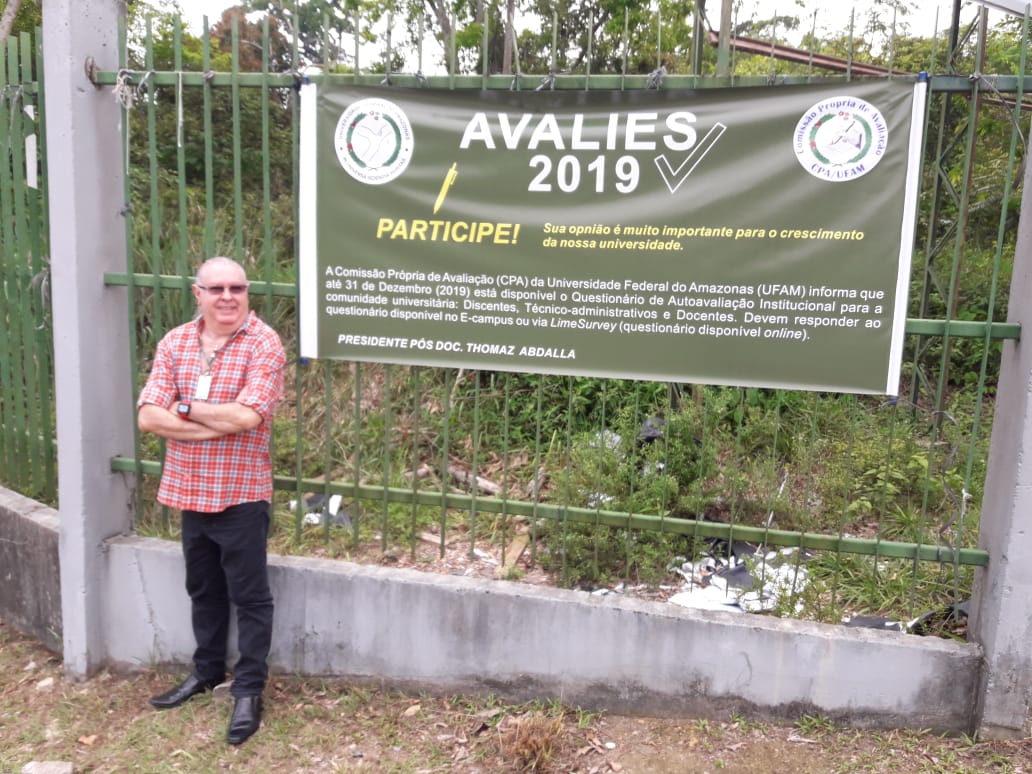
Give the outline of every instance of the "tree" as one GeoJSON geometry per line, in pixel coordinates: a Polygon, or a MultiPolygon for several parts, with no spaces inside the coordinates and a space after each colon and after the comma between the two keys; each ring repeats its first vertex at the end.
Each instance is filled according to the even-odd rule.
{"type": "Polygon", "coordinates": [[[10,34],[13,27],[14,21],[18,13],[20,5],[20,0],[8,0],[0,17],[0,42],[5,41],[10,34]]]}
{"type": "Polygon", "coordinates": [[[41,0],[7,0],[0,15],[0,42],[24,32],[33,33],[42,23],[42,13],[41,0]]]}
{"type": "MultiPolygon", "coordinates": [[[[382,3],[362,3],[357,0],[304,0],[300,3],[293,0],[245,0],[242,6],[247,10],[263,12],[274,18],[287,38],[296,37],[300,58],[306,63],[334,65],[341,61],[345,54],[341,41],[342,35],[355,33],[357,19],[360,13],[368,20],[378,20],[386,9],[386,5],[382,3]]],[[[369,42],[373,38],[366,33],[362,36],[369,42]]]]}

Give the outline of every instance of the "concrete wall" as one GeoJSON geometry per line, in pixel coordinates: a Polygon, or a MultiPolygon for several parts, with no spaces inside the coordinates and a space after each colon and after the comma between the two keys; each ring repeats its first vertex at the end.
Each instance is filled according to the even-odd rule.
{"type": "Polygon", "coordinates": [[[61,589],[58,548],[58,516],[53,509],[0,487],[0,618],[33,637],[55,652],[61,652],[62,642],[61,589]]]}
{"type": "MultiPolygon", "coordinates": [[[[277,611],[270,666],[283,673],[334,676],[431,693],[490,692],[511,700],[557,699],[586,708],[633,714],[725,717],[732,708],[755,718],[795,720],[804,712],[818,713],[858,727],[907,727],[954,731],[971,731],[981,659],[979,646],[939,639],[739,614],[688,610],[671,605],[507,582],[472,579],[318,559],[273,556],[270,569],[277,611]]],[[[193,648],[180,548],[175,542],[121,535],[107,542],[97,594],[102,601],[103,661],[111,667],[132,669],[189,664],[193,648]]],[[[34,572],[35,552],[17,551],[5,557],[4,573],[15,577],[34,572]]],[[[51,557],[57,549],[57,532],[51,516],[38,542],[51,557]]],[[[17,533],[16,518],[0,519],[0,545],[17,533]]],[[[60,610],[59,597],[52,591],[41,612],[52,617],[60,610]]],[[[10,609],[4,597],[0,616],[27,615],[10,609]]],[[[36,523],[30,500],[23,503],[30,510],[22,519],[36,523]]]]}

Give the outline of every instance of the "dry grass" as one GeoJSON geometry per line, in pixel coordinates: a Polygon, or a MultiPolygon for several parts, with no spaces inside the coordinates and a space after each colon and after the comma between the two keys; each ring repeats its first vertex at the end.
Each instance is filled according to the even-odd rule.
{"type": "Polygon", "coordinates": [[[64,678],[60,659],[0,621],[0,773],[17,774],[31,761],[66,761],[79,773],[112,774],[118,772],[220,774],[227,771],[314,774],[337,772],[499,774],[522,772],[565,774],[732,772],[739,774],[849,774],[867,772],[894,774],[1032,774],[1032,740],[989,743],[960,738],[947,739],[916,731],[861,731],[839,727],[822,718],[804,717],[792,726],[759,723],[738,715],[722,719],[650,719],[588,714],[563,705],[508,705],[491,698],[415,696],[324,679],[275,676],[266,693],[266,711],[260,732],[238,748],[224,742],[230,703],[207,694],[174,710],[158,712],[146,700],[179,677],[148,669],[129,676],[104,672],[83,683],[64,678]]]}
{"type": "Polygon", "coordinates": [[[562,745],[564,729],[563,718],[546,715],[539,711],[532,711],[519,716],[506,718],[498,725],[499,745],[503,758],[511,764],[516,771],[537,773],[548,771],[557,751],[562,745]]]}

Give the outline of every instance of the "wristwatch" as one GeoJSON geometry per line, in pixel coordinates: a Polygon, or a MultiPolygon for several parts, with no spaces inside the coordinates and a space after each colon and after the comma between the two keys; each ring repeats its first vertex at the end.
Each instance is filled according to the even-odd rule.
{"type": "Polygon", "coordinates": [[[181,419],[188,421],[190,420],[190,414],[191,406],[190,402],[180,401],[177,405],[176,412],[181,419]]]}

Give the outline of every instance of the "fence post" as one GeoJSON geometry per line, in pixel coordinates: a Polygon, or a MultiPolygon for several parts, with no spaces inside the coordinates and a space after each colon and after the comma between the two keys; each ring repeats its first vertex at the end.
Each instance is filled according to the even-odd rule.
{"type": "Polygon", "coordinates": [[[56,396],[62,621],[65,669],[72,677],[86,677],[104,664],[105,650],[102,621],[104,610],[99,594],[105,539],[130,529],[130,481],[111,471],[110,458],[132,450],[132,394],[129,367],[127,290],[104,285],[103,272],[125,269],[124,195],[119,109],[110,89],[100,90],[89,80],[86,64],[90,56],[102,70],[118,70],[118,14],[125,5],[117,0],[47,0],[43,7],[44,66],[56,396]]]}
{"type": "Polygon", "coordinates": [[[1032,525],[1032,390],[1032,276],[1032,164],[1026,166],[1010,293],[1008,320],[1022,324],[1022,339],[1004,341],[981,519],[979,545],[990,553],[989,565],[976,576],[969,625],[969,637],[983,647],[984,659],[975,719],[980,734],[987,738],[1018,738],[1026,736],[1032,688],[1032,525]]]}

